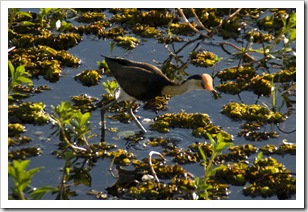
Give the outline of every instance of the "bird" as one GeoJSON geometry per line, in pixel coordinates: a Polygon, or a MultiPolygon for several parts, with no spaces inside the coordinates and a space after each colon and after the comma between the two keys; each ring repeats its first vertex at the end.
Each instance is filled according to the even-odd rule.
{"type": "Polygon", "coordinates": [[[115,100],[101,108],[105,110],[114,104],[123,101],[130,101],[128,108],[128,112],[143,133],[147,133],[146,129],[142,125],[138,120],[132,111],[132,107],[136,101],[148,101],[158,96],[162,96],[166,95],[175,96],[180,95],[195,90],[207,90],[213,93],[216,98],[218,95],[216,91],[213,87],[213,79],[208,73],[192,75],[180,83],[177,83],[171,80],[157,67],[148,63],[130,60],[119,57],[110,57],[102,55],[105,59],[111,73],[118,83],[119,87],[118,91],[115,94],[115,100]]]}

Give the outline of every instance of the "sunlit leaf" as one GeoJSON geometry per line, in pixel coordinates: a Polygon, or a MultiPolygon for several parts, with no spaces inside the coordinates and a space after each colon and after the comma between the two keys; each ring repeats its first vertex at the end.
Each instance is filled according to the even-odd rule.
{"type": "Polygon", "coordinates": [[[21,22],[21,25],[24,26],[30,26],[34,25],[34,23],[30,21],[25,21],[21,22]]]}
{"type": "Polygon", "coordinates": [[[290,38],[289,36],[290,41],[292,41],[296,39],[296,29],[290,29],[289,34],[290,32],[290,38]]]}
{"type": "Polygon", "coordinates": [[[41,200],[44,195],[50,192],[55,192],[59,191],[59,189],[55,187],[47,186],[42,186],[44,187],[40,187],[36,189],[32,192],[30,196],[32,200],[41,200]]]}

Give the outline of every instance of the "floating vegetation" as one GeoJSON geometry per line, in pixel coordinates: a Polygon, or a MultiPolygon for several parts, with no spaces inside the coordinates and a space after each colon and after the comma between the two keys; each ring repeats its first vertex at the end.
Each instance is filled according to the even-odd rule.
{"type": "Polygon", "coordinates": [[[99,81],[102,77],[99,72],[100,71],[94,70],[85,70],[75,76],[74,79],[81,82],[83,85],[91,87],[90,86],[98,85],[99,81]]]}
{"type": "Polygon", "coordinates": [[[250,184],[244,187],[243,190],[244,195],[248,195],[254,197],[259,196],[266,197],[270,197],[277,194],[278,199],[289,199],[292,194],[293,196],[296,192],[296,178],[292,177],[290,171],[286,169],[284,165],[280,163],[278,163],[276,159],[270,157],[268,158],[260,158],[256,159],[250,168],[249,166],[247,177],[249,180],[250,184]]]}
{"type": "Polygon", "coordinates": [[[247,33],[245,37],[246,37],[247,40],[250,40],[252,36],[253,40],[253,42],[257,43],[261,43],[265,42],[269,43],[270,42],[274,39],[274,36],[270,34],[265,33],[267,34],[262,33],[259,31],[251,30],[251,31],[247,33]]]}
{"type": "Polygon", "coordinates": [[[172,99],[171,98],[170,96],[158,96],[153,99],[146,102],[143,107],[145,109],[149,109],[154,111],[158,111],[163,110],[163,111],[167,109],[168,100],[172,99]]]}
{"type": "Polygon", "coordinates": [[[121,46],[128,49],[133,49],[137,46],[139,42],[137,38],[129,36],[118,36],[113,39],[117,42],[118,47],[119,46],[121,46]]]}
{"type": "Polygon", "coordinates": [[[129,152],[125,150],[121,149],[117,149],[116,151],[107,152],[102,156],[104,157],[108,157],[112,159],[114,159],[114,163],[116,164],[123,165],[128,165],[130,164],[132,159],[135,159],[135,155],[131,152],[129,152]]]}
{"type": "Polygon", "coordinates": [[[19,150],[13,150],[8,152],[8,159],[10,160],[14,160],[23,159],[23,160],[28,158],[37,156],[41,155],[43,151],[42,150],[40,147],[36,146],[35,147],[31,147],[23,148],[19,150]]]}
{"type": "Polygon", "coordinates": [[[240,104],[235,102],[231,102],[225,105],[224,105],[223,109],[221,113],[226,115],[232,119],[235,120],[259,121],[261,122],[270,123],[278,123],[282,122],[286,120],[285,116],[278,112],[274,112],[263,106],[254,104],[250,105],[240,104]]]}
{"type": "Polygon", "coordinates": [[[45,107],[45,105],[41,102],[37,103],[31,102],[24,102],[18,105],[9,105],[8,110],[9,120],[13,120],[16,122],[40,125],[46,124],[49,120],[49,115],[44,111],[45,107]]]}
{"type": "Polygon", "coordinates": [[[217,27],[221,23],[222,19],[217,13],[217,9],[213,8],[202,9],[200,16],[200,19],[205,27],[209,28],[213,27],[217,27]]]}
{"type": "Polygon", "coordinates": [[[8,139],[8,145],[9,147],[18,146],[30,143],[33,140],[29,137],[25,136],[19,136],[17,137],[11,138],[10,136],[8,139]]]}
{"type": "Polygon", "coordinates": [[[162,33],[161,30],[156,29],[155,27],[151,27],[147,25],[143,25],[137,24],[136,26],[132,28],[132,32],[136,34],[142,36],[140,37],[148,38],[155,37],[162,33]]]}
{"type": "Polygon", "coordinates": [[[8,135],[9,137],[18,136],[22,133],[25,132],[25,126],[23,126],[23,125],[19,123],[14,123],[16,124],[8,124],[8,135]]]}
{"type": "Polygon", "coordinates": [[[175,114],[165,114],[161,116],[156,117],[153,124],[151,124],[151,130],[155,130],[162,133],[166,133],[169,132],[169,128],[176,128],[176,127],[180,128],[193,129],[192,134],[196,137],[205,137],[207,138],[206,134],[207,132],[211,134],[215,139],[218,133],[222,133],[226,141],[232,141],[232,136],[218,127],[212,124],[210,119],[208,115],[206,114],[198,114],[200,113],[193,114],[189,114],[182,112],[175,114]]]}
{"type": "MultiPolygon", "coordinates": [[[[170,31],[174,34],[187,36],[189,35],[191,36],[195,34],[195,32],[189,27],[187,23],[172,23],[169,25],[170,31]]],[[[191,24],[192,26],[196,27],[196,25],[193,21],[191,24]]]]}
{"type": "Polygon", "coordinates": [[[14,89],[16,92],[23,93],[41,93],[46,90],[51,90],[51,87],[47,86],[48,85],[43,85],[35,87],[32,87],[20,85],[16,85],[15,87],[14,85],[14,89]]]}
{"type": "MultiPolygon", "coordinates": [[[[43,151],[39,146],[29,147],[32,138],[22,135],[28,127],[31,135],[32,127],[25,124],[43,125],[51,121],[54,130],[51,134],[59,141],[57,150],[53,151],[53,157],[63,160],[64,165],[60,173],[59,187],[46,186],[29,192],[24,190],[27,199],[41,199],[45,193],[57,194],[56,199],[70,199],[85,191],[80,185],[91,187],[90,194],[100,199],[196,199],[203,200],[228,198],[231,189],[242,190],[243,194],[252,197],[266,197],[276,196],[280,199],[292,199],[296,193],[296,181],[295,174],[286,169],[285,165],[272,158],[262,158],[262,154],[274,156],[287,154],[293,161],[296,154],[296,144],[287,142],[284,137],[287,133],[278,133],[273,129],[274,125],[286,121],[287,115],[292,117],[296,101],[288,97],[296,97],[296,49],[292,41],[296,41],[296,14],[294,9],[215,8],[179,9],[141,9],[137,8],[77,9],[78,13],[72,9],[45,8],[36,13],[9,8],[8,25],[9,47],[8,54],[9,62],[9,114],[8,134],[9,160],[20,160],[9,163],[9,175],[15,183],[9,198],[22,200],[22,193],[16,193],[14,189],[23,184],[23,179],[30,183],[32,177],[40,168],[25,171],[28,161],[23,159],[42,155],[43,151]],[[102,54],[119,53],[119,48],[131,50],[149,41],[160,46],[152,51],[165,48],[169,57],[164,61],[155,61],[170,79],[177,81],[188,75],[187,69],[190,62],[197,67],[213,67],[221,60],[220,56],[204,50],[204,45],[210,42],[231,56],[224,61],[227,64],[236,64],[236,67],[228,67],[218,72],[213,68],[214,78],[221,82],[214,86],[218,91],[228,94],[237,95],[242,103],[247,100],[239,96],[242,91],[247,91],[257,95],[258,102],[265,97],[272,97],[272,109],[257,104],[249,105],[232,102],[226,104],[221,112],[234,120],[242,121],[236,138],[214,125],[207,114],[168,113],[157,117],[150,126],[152,130],[165,134],[174,128],[180,128],[198,138],[198,143],[192,138],[187,141],[171,137],[166,134],[162,137],[154,132],[149,139],[141,133],[123,137],[118,135],[125,144],[118,142],[112,142],[115,129],[108,129],[110,144],[105,142],[103,136],[99,140],[95,130],[101,126],[90,121],[90,116],[98,113],[95,108],[115,100],[115,92],[118,86],[115,81],[103,81],[106,93],[102,97],[102,101],[94,106],[97,99],[86,94],[69,97],[70,101],[64,102],[55,107],[51,105],[51,115],[47,114],[43,103],[23,102],[24,99],[51,88],[45,85],[34,86],[35,83],[43,78],[54,83],[59,80],[65,67],[78,67],[81,60],[70,54],[67,50],[79,44],[83,39],[96,41],[101,38],[110,43],[110,49],[104,49],[102,54]],[[102,159],[104,168],[110,163],[109,169],[111,177],[116,178],[116,182],[110,186],[105,182],[105,191],[96,191],[92,181],[91,171],[96,167],[100,167],[102,159]],[[161,159],[142,158],[131,151],[129,145],[141,145],[161,151],[161,159]],[[269,140],[281,136],[282,141],[280,145],[254,143],[257,147],[249,143],[237,144],[244,139],[251,141],[269,140]],[[185,169],[191,165],[205,170],[203,176],[195,177],[185,169]],[[15,170],[21,171],[26,178],[21,179],[15,170]],[[285,115],[280,113],[286,104],[288,110],[285,115]],[[72,19],[84,24],[73,25],[72,19]],[[267,123],[272,125],[270,131],[266,131],[267,123]],[[252,159],[257,154],[257,159],[251,164],[252,159]],[[282,98],[282,106],[276,105],[282,98]],[[163,156],[169,157],[167,161],[163,160],[163,156]],[[189,147],[182,147],[189,142],[189,147]],[[127,148],[119,148],[118,144],[127,148]],[[111,169],[115,163],[115,169],[111,169]]],[[[74,77],[84,86],[93,86],[99,83],[102,73],[111,76],[106,64],[103,60],[98,63],[100,70],[86,70],[74,77]]],[[[109,118],[123,122],[130,122],[131,118],[126,112],[129,102],[122,102],[108,107],[109,118]]],[[[146,103],[142,109],[155,111],[166,110],[170,96],[160,96],[146,103]]],[[[225,126],[238,129],[239,122],[233,122],[233,126],[225,126]]],[[[139,105],[135,104],[132,109],[137,110],[139,105]]]]}
{"type": "Polygon", "coordinates": [[[223,92],[227,94],[231,94],[234,95],[238,94],[243,91],[248,89],[249,85],[249,80],[256,75],[256,70],[250,65],[247,65],[243,66],[227,68],[218,72],[217,77],[222,80],[222,81],[227,81],[215,87],[218,91],[223,92]],[[233,81],[228,81],[226,80],[236,80],[235,82],[233,81]]]}
{"type": "Polygon", "coordinates": [[[44,31],[44,33],[39,35],[27,34],[19,34],[11,30],[9,30],[9,39],[11,40],[12,44],[20,48],[28,48],[33,46],[34,45],[44,45],[48,46],[57,50],[62,50],[60,49],[67,50],[75,46],[81,41],[81,37],[80,35],[76,33],[60,34],[52,34],[54,33],[48,31],[44,31]]]}
{"type": "Polygon", "coordinates": [[[124,8],[126,9],[110,9],[110,13],[111,12],[115,13],[111,19],[112,22],[116,22],[121,24],[125,24],[129,26],[133,26],[139,23],[139,24],[153,26],[153,27],[166,25],[170,23],[172,21],[177,21],[179,20],[177,16],[171,13],[170,13],[168,9],[161,10],[157,10],[143,11],[135,8],[131,9],[124,8]]]}
{"type": "Polygon", "coordinates": [[[101,13],[97,12],[88,12],[84,13],[81,13],[79,17],[76,18],[76,20],[77,22],[90,23],[103,20],[107,17],[106,16],[105,14],[100,12],[101,13]]]}
{"type": "Polygon", "coordinates": [[[296,68],[291,68],[288,70],[281,70],[275,73],[267,74],[257,75],[254,67],[250,65],[246,65],[244,66],[234,67],[225,69],[218,72],[217,77],[223,81],[226,81],[226,82],[220,84],[216,87],[218,91],[234,95],[241,93],[243,91],[253,91],[256,95],[268,97],[271,96],[272,89],[274,85],[273,83],[278,83],[291,82],[296,80],[296,68]],[[228,81],[229,80],[234,80],[232,81],[228,81]]]}
{"type": "Polygon", "coordinates": [[[283,144],[279,145],[279,147],[276,147],[276,146],[272,144],[268,144],[264,146],[263,145],[260,149],[265,155],[274,154],[283,155],[287,154],[296,155],[296,144],[292,143],[288,143],[283,141],[283,144]]]}
{"type": "Polygon", "coordinates": [[[268,132],[259,132],[247,130],[244,129],[239,131],[238,136],[244,137],[246,140],[255,141],[267,140],[271,138],[278,138],[279,136],[279,134],[278,133],[274,131],[268,132]]]}
{"type": "Polygon", "coordinates": [[[84,113],[84,112],[88,112],[94,109],[94,107],[93,102],[98,100],[97,98],[90,96],[89,96],[86,94],[82,94],[78,96],[72,96],[72,98],[71,99],[74,104],[72,107],[75,109],[79,109],[80,110],[84,113]]]}
{"type": "Polygon", "coordinates": [[[220,182],[224,182],[225,183],[239,186],[240,185],[245,185],[248,180],[246,176],[248,171],[249,167],[247,164],[243,163],[235,163],[231,165],[229,162],[223,169],[218,170],[214,178],[220,182]]]}
{"type": "Polygon", "coordinates": [[[78,66],[80,62],[79,59],[69,54],[67,51],[63,50],[58,51],[52,48],[47,46],[43,46],[39,45],[25,49],[19,48],[13,51],[9,56],[10,60],[15,67],[21,65],[23,65],[29,74],[34,77],[41,75],[47,80],[51,82],[54,82],[58,80],[61,74],[61,70],[62,70],[61,66],[78,66]]]}
{"type": "Polygon", "coordinates": [[[238,67],[233,67],[224,69],[218,72],[217,75],[218,78],[224,81],[230,80],[234,80],[240,78],[248,79],[248,80],[256,75],[256,71],[254,67],[251,65],[242,65],[238,67]]]}
{"type": "Polygon", "coordinates": [[[61,74],[62,68],[60,67],[60,63],[56,60],[48,60],[44,61],[38,62],[40,67],[42,67],[42,71],[41,73],[45,79],[51,82],[55,82],[59,80],[61,74]]]}
{"type": "Polygon", "coordinates": [[[219,58],[218,56],[211,52],[206,51],[196,52],[194,51],[190,53],[191,63],[197,66],[204,67],[211,67],[221,60],[223,58],[219,58]]]}

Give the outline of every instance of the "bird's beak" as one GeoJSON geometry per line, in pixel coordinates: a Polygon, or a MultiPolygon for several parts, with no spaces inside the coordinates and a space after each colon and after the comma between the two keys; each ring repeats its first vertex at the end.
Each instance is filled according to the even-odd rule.
{"type": "Polygon", "coordinates": [[[217,91],[215,89],[213,90],[212,91],[214,98],[215,99],[221,98],[221,95],[217,93],[217,91]]]}
{"type": "Polygon", "coordinates": [[[217,93],[217,92],[213,87],[213,81],[212,77],[208,74],[202,74],[203,85],[204,89],[208,89],[207,90],[212,92],[214,95],[214,99],[222,98],[221,97],[221,95],[217,93]]]}

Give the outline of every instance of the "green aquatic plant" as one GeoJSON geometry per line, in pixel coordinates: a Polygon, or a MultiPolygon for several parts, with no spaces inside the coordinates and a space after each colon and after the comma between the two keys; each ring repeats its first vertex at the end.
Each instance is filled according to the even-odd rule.
{"type": "Polygon", "coordinates": [[[217,138],[217,142],[215,141],[209,133],[207,133],[207,135],[213,148],[212,150],[212,154],[210,158],[208,164],[207,162],[208,160],[206,155],[204,151],[200,146],[198,147],[203,160],[204,172],[204,173],[203,177],[196,177],[195,180],[196,194],[198,198],[203,199],[209,199],[209,190],[213,189],[212,185],[208,183],[208,180],[213,177],[214,177],[217,171],[222,169],[226,167],[223,165],[221,165],[217,167],[213,168],[213,163],[215,159],[222,151],[228,147],[232,146],[233,144],[229,142],[224,142],[224,140],[222,134],[218,134],[217,138]]]}
{"type": "Polygon", "coordinates": [[[29,77],[29,75],[26,71],[24,66],[19,66],[15,69],[11,61],[8,62],[9,73],[10,79],[8,83],[8,90],[9,98],[13,98],[13,95],[25,96],[23,95],[26,95],[16,91],[15,90],[16,86],[23,85],[33,86],[33,82],[32,81],[29,77]]]}
{"type": "Polygon", "coordinates": [[[50,118],[51,122],[58,128],[51,135],[60,134],[60,140],[64,141],[66,144],[74,150],[87,151],[85,148],[77,146],[79,144],[85,145],[91,152],[86,135],[91,131],[90,126],[89,118],[91,113],[87,112],[83,114],[80,111],[72,109],[71,102],[61,102],[61,104],[56,106],[51,105],[52,113],[50,118]],[[77,145],[74,145],[76,141],[77,145]]]}
{"type": "MultiPolygon", "coordinates": [[[[8,28],[11,28],[13,24],[19,23],[19,19],[24,18],[22,17],[26,17],[30,19],[32,18],[32,14],[29,12],[23,11],[19,11],[22,9],[18,8],[9,8],[8,13],[8,28]]],[[[20,23],[25,24],[29,23],[27,22],[29,21],[23,21],[20,23]]]]}
{"type": "Polygon", "coordinates": [[[57,190],[58,189],[50,186],[45,186],[37,188],[33,188],[30,184],[34,175],[38,173],[43,167],[39,167],[28,170],[26,170],[26,169],[30,162],[30,160],[25,160],[21,161],[13,160],[12,162],[8,164],[8,175],[13,179],[14,185],[11,189],[12,193],[9,197],[9,199],[14,200],[27,200],[25,199],[37,200],[41,199],[45,194],[49,192],[53,192],[57,190]],[[31,193],[29,197],[26,196],[27,193],[31,193]]]}
{"type": "Polygon", "coordinates": [[[40,8],[40,12],[37,15],[37,20],[40,24],[40,27],[43,28],[47,25],[46,24],[51,26],[53,29],[57,28],[56,24],[59,19],[61,21],[67,18],[69,16],[73,16],[77,14],[77,11],[71,8],[40,8]]]}
{"type": "Polygon", "coordinates": [[[118,83],[114,80],[111,81],[107,80],[107,82],[104,82],[102,83],[105,89],[105,90],[109,96],[114,96],[114,94],[116,90],[118,87],[118,83]]]}

